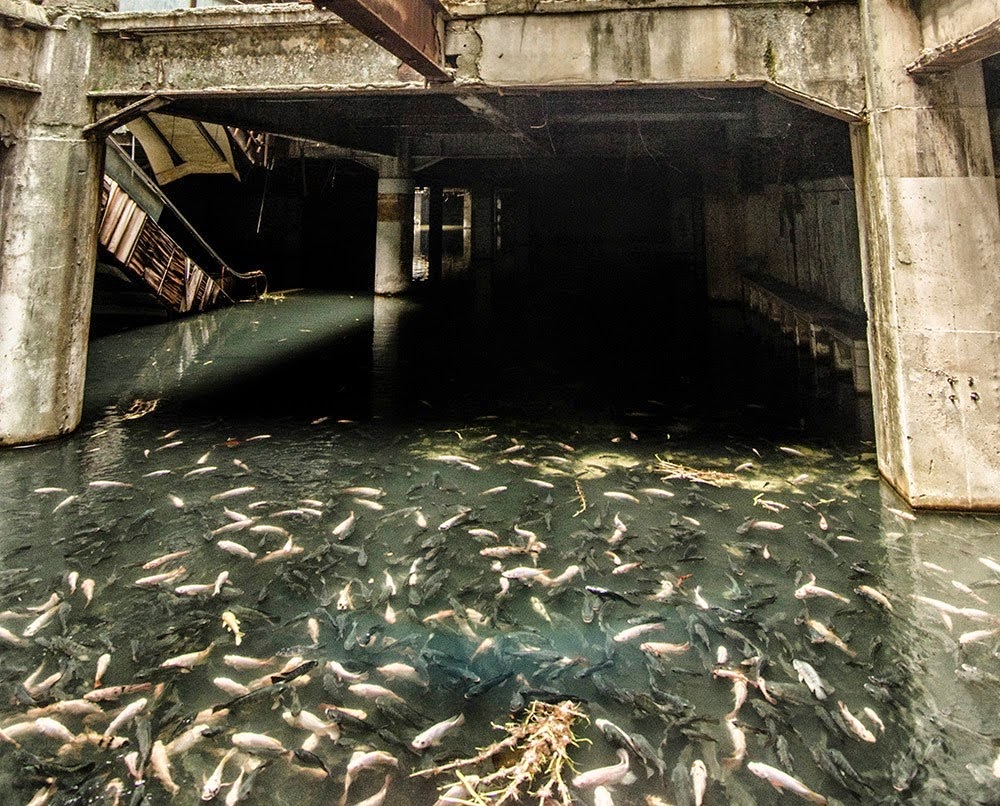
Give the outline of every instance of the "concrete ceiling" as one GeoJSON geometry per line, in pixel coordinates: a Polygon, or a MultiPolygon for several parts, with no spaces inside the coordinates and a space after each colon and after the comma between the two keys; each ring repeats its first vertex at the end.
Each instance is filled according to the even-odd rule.
{"type": "Polygon", "coordinates": [[[465,93],[456,90],[404,94],[378,93],[312,99],[300,97],[177,99],[170,106],[169,113],[343,147],[394,156],[403,148],[416,159],[476,160],[624,158],[643,154],[654,157],[670,155],[687,162],[718,161],[719,151],[751,141],[795,138],[804,142],[845,135],[846,125],[779,99],[761,90],[687,90],[648,88],[626,88],[610,90],[566,90],[465,93]]]}

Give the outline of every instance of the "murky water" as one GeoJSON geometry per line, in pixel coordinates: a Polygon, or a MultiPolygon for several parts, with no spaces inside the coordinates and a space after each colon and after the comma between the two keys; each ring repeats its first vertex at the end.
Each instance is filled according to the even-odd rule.
{"type": "MultiPolygon", "coordinates": [[[[310,754],[275,758],[257,775],[248,803],[329,803],[343,795],[345,767],[356,749],[383,749],[397,758],[385,803],[431,804],[448,778],[409,777],[413,771],[474,752],[505,735],[494,728],[530,699],[579,698],[588,720],[575,726],[582,743],[571,754],[578,772],[617,762],[615,748],[594,725],[602,718],[645,740],[646,760],[628,753],[636,781],[613,786],[615,804],[693,803],[690,768],[700,758],[709,773],[704,803],[772,803],[778,796],[745,765],[757,761],[781,769],[833,802],[997,803],[1000,681],[997,517],[910,514],[877,479],[863,411],[835,380],[790,367],[788,352],[755,342],[739,316],[667,306],[654,317],[635,317],[628,299],[573,300],[561,310],[544,298],[516,319],[482,304],[432,306],[340,296],[299,295],[100,339],[92,344],[85,423],[71,439],[0,454],[0,625],[11,632],[0,655],[1,723],[22,747],[0,743],[0,792],[4,803],[25,802],[51,782],[53,803],[99,802],[112,779],[124,782],[123,801],[165,803],[171,797],[150,763],[137,786],[123,761],[208,720],[214,729],[190,749],[170,756],[176,803],[194,803],[237,732],[266,733],[287,748],[300,748],[311,733],[282,719],[302,711],[339,722],[340,739],[320,738],[310,754]],[[101,687],[151,683],[90,715],[55,715],[73,735],[101,734],[122,707],[146,697],[138,716],[112,732],[131,741],[113,750],[24,728],[42,708],[92,692],[98,657],[111,655],[101,687]],[[318,663],[303,676],[211,713],[236,697],[212,681],[225,677],[244,685],[308,661],[318,663]],[[423,754],[408,745],[428,725],[462,713],[465,722],[423,754]],[[353,688],[325,665],[332,660],[399,695],[406,705],[353,688]],[[820,701],[798,677],[793,661],[809,663],[830,693],[820,701]],[[420,680],[390,679],[377,669],[395,662],[413,666],[420,680]],[[166,659],[211,648],[190,670],[161,667],[166,659]],[[242,671],[227,663],[233,655],[273,660],[260,670],[242,671]],[[135,580],[183,568],[183,572],[155,587],[138,587],[135,580]],[[658,659],[646,642],[680,644],[683,649],[658,659]],[[235,615],[244,635],[239,646],[221,616],[235,615]],[[795,595],[812,577],[830,595],[795,595]],[[876,740],[859,739],[840,702],[876,740]],[[188,553],[157,568],[141,566],[172,552],[188,553]],[[329,705],[364,710],[362,720],[338,715],[329,705]],[[239,544],[256,559],[225,552],[219,541],[239,544]],[[521,580],[522,568],[545,570],[542,581],[521,580]],[[746,702],[735,708],[740,676],[747,680],[746,702]],[[858,592],[863,585],[885,596],[888,606],[858,592]],[[199,583],[210,589],[184,596],[176,588],[199,583]],[[46,611],[49,623],[20,637],[46,611]],[[93,579],[92,601],[80,590],[93,579]]],[[[357,804],[380,790],[386,769],[360,771],[346,801],[357,804]]],[[[249,757],[239,753],[227,763],[222,781],[231,782],[249,757]]],[[[592,789],[573,789],[580,803],[594,803],[592,789]]]]}

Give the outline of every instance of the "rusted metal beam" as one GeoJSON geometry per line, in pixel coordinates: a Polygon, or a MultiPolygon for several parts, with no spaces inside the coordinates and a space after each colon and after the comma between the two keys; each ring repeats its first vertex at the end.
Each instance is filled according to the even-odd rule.
{"type": "Polygon", "coordinates": [[[317,7],[332,11],[418,72],[430,81],[450,81],[453,77],[444,65],[443,38],[445,12],[438,0],[312,0],[317,7]]]}

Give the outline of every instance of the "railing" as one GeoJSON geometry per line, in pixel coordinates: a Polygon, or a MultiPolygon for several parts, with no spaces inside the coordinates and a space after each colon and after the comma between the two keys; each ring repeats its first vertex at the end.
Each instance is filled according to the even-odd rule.
{"type": "Polygon", "coordinates": [[[262,272],[241,273],[231,269],[201,236],[151,179],[113,141],[109,141],[103,189],[102,212],[99,228],[99,243],[106,256],[143,284],[164,306],[179,314],[206,310],[221,304],[258,297],[266,288],[266,278],[262,272]],[[168,209],[185,233],[204,253],[209,265],[203,267],[160,225],[159,220],[164,209],[168,209]]]}

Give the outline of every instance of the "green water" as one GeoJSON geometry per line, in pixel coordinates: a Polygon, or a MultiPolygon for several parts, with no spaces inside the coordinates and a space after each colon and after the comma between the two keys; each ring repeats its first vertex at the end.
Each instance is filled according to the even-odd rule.
{"type": "MultiPolygon", "coordinates": [[[[646,739],[662,759],[663,775],[629,756],[637,781],[612,788],[615,804],[693,803],[688,770],[697,758],[709,769],[705,803],[772,803],[779,796],[745,767],[752,760],[780,768],[836,803],[997,803],[1000,789],[992,771],[1000,740],[998,637],[959,644],[959,635],[999,625],[953,614],[950,625],[914,594],[998,615],[997,575],[978,560],[1000,560],[996,517],[910,514],[877,477],[865,423],[867,406],[775,344],[761,343],[739,316],[689,311],[633,320],[622,306],[549,310],[544,303],[519,315],[395,302],[331,295],[296,295],[94,340],[91,347],[84,423],[69,439],[0,454],[0,624],[19,636],[53,591],[61,597],[57,616],[34,636],[0,653],[0,726],[24,723],[29,709],[91,691],[97,657],[111,654],[105,687],[147,681],[158,687],[103,705],[108,716],[59,718],[73,734],[104,729],[117,709],[143,696],[149,701],[137,720],[116,731],[131,743],[115,751],[85,746],[59,753],[61,741],[31,733],[0,747],[0,790],[4,803],[27,802],[51,781],[51,803],[101,803],[109,780],[122,779],[125,802],[167,803],[171,797],[149,769],[137,787],[122,760],[125,754],[180,734],[187,718],[233,699],[211,682],[224,676],[245,684],[295,658],[319,661],[306,680],[217,716],[216,734],[170,759],[179,803],[198,803],[201,786],[241,730],[271,735],[290,750],[310,734],[281,720],[286,707],[323,716],[326,704],[364,709],[367,724],[343,723],[339,742],[323,737],[314,749],[330,776],[298,759],[276,758],[258,775],[248,803],[327,803],[340,799],[347,760],[356,749],[384,749],[398,758],[385,803],[431,804],[447,779],[410,778],[409,773],[495,742],[527,687],[582,698],[581,745],[570,753],[579,772],[616,762],[615,749],[592,724],[602,718],[646,739]],[[537,566],[555,577],[574,564],[582,572],[561,586],[501,584],[501,571],[533,564],[530,554],[493,561],[480,550],[528,542],[515,528],[538,536],[537,566]],[[323,667],[331,659],[393,690],[415,711],[413,724],[354,692],[323,667]],[[724,721],[734,706],[732,681],[710,674],[717,667],[762,677],[772,705],[754,684],[734,720],[747,739],[744,762],[722,765],[734,749],[724,721]],[[420,729],[462,712],[465,722],[423,755],[406,747],[420,729]],[[856,716],[871,707],[886,727],[862,718],[877,740],[863,743],[837,724],[839,700],[856,716]],[[233,540],[261,557],[285,545],[286,536],[266,526],[281,527],[301,552],[263,563],[225,553],[216,542],[233,540]],[[821,703],[797,679],[792,660],[808,661],[834,691],[821,703]],[[837,780],[817,762],[822,749],[839,750],[858,774],[857,782],[837,780]],[[188,672],[159,668],[164,659],[212,646],[205,662],[188,672]],[[375,669],[393,661],[413,665],[429,685],[387,679],[375,669]],[[687,651],[659,661],[639,649],[644,640],[691,644],[687,651]],[[844,640],[853,655],[812,639],[808,620],[820,621],[844,640]],[[276,659],[264,671],[243,672],[223,663],[227,654],[276,659]],[[136,588],[135,579],[184,566],[185,577],[159,588],[136,588]],[[229,572],[219,595],[179,596],[175,586],[211,582],[229,572]],[[849,601],[793,595],[809,576],[849,601]],[[35,681],[62,673],[32,704],[20,684],[41,665],[35,681]],[[72,572],[96,583],[92,602],[68,591],[72,572]],[[662,626],[620,643],[611,636],[646,620],[662,626]],[[246,636],[238,647],[220,617],[235,613],[246,636]],[[478,697],[465,696],[474,679],[505,679],[478,697]],[[630,600],[601,603],[585,586],[609,588],[630,600]],[[853,591],[864,584],[887,596],[891,611],[853,591]],[[153,571],[141,564],[176,550],[190,553],[153,571]],[[342,540],[332,531],[353,512],[357,523],[342,540]],[[137,399],[155,408],[137,419],[125,416],[137,399]],[[245,528],[212,535],[242,514],[245,528]],[[346,586],[354,609],[337,609],[346,586]],[[782,529],[755,528],[750,519],[774,522],[782,529]],[[667,581],[675,593],[654,599],[667,581]]],[[[382,768],[360,772],[347,803],[371,797],[385,780],[382,768]]],[[[229,783],[247,757],[238,754],[225,768],[229,783]]],[[[592,790],[574,790],[579,803],[593,804],[592,790]]]]}

